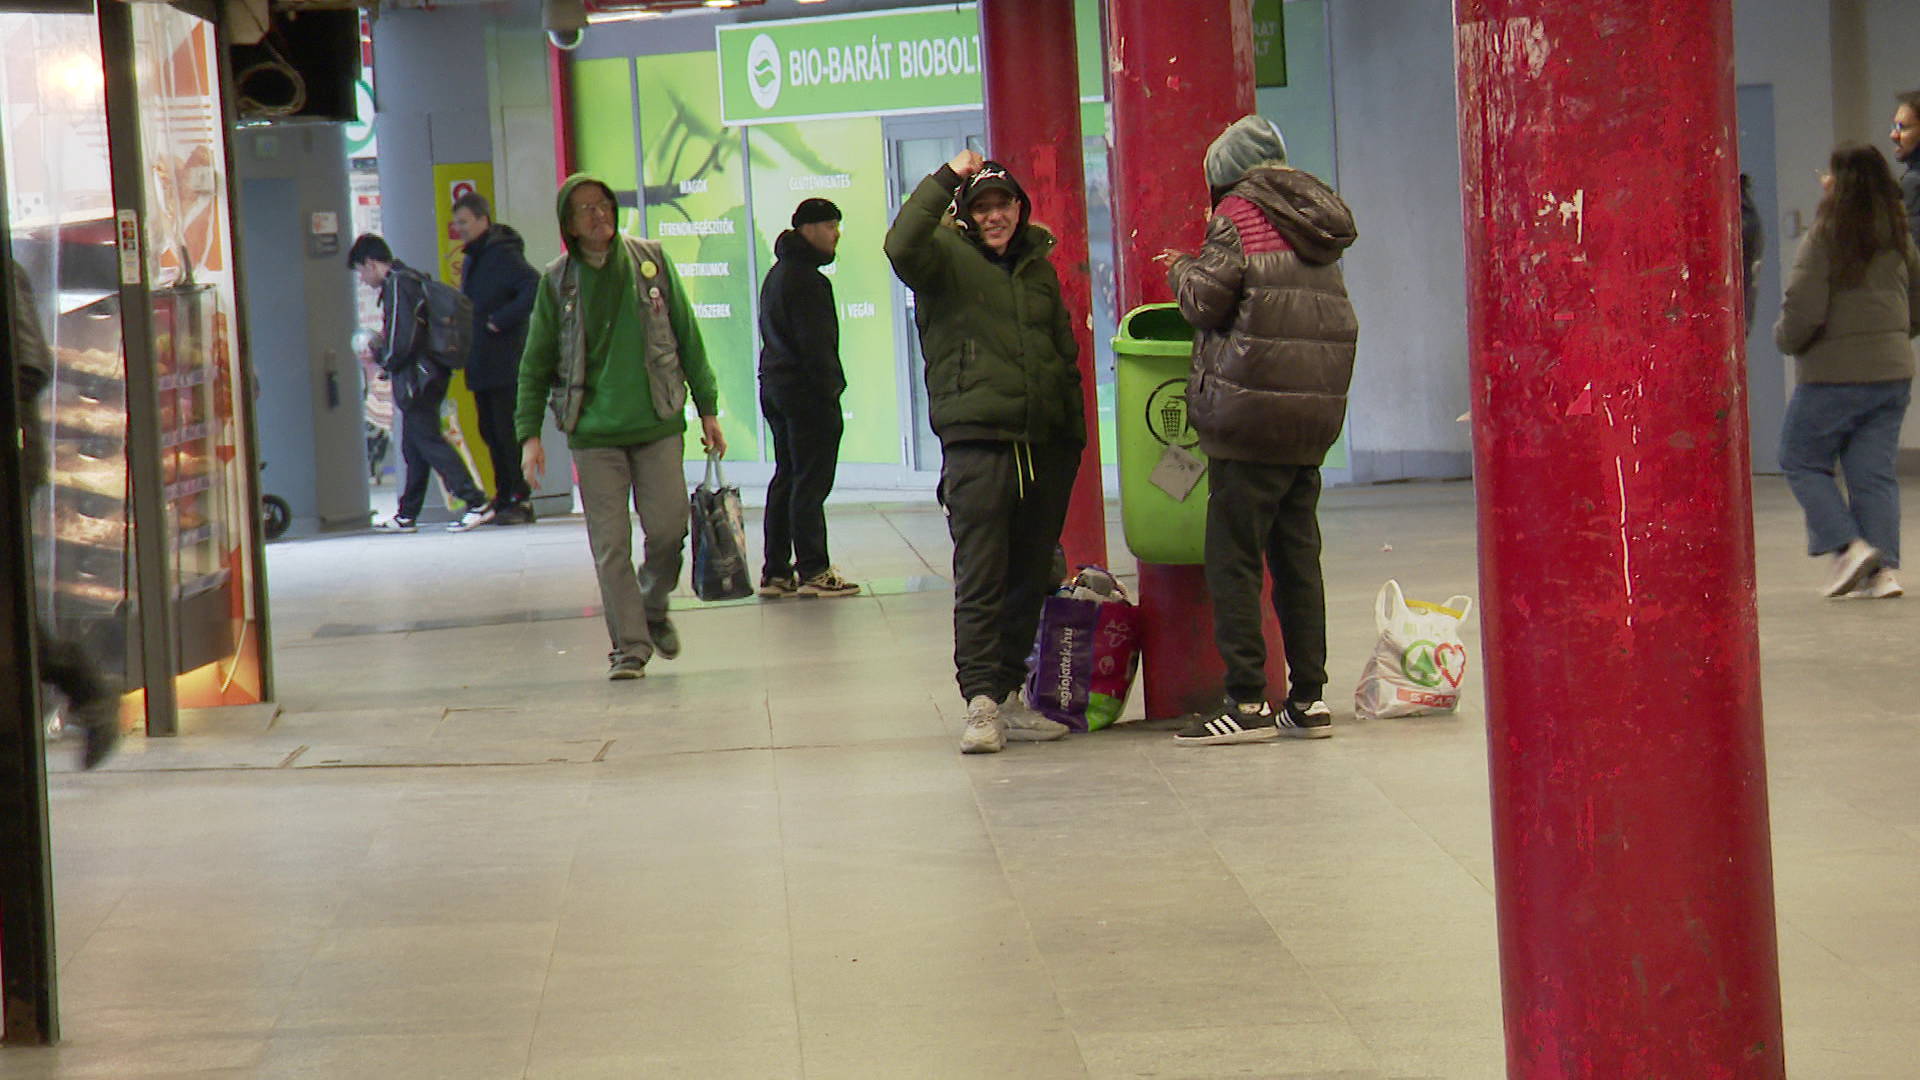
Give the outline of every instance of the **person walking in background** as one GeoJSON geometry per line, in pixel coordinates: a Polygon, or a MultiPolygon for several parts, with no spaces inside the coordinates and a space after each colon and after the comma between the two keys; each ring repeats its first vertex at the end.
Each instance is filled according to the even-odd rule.
{"type": "Polygon", "coordinates": [[[484,492],[474,482],[466,466],[443,432],[441,411],[451,379],[451,372],[427,351],[426,278],[397,259],[382,236],[364,233],[353,242],[347,262],[362,282],[378,292],[384,320],[380,338],[373,343],[374,357],[391,384],[394,403],[402,415],[401,444],[406,473],[395,514],[379,526],[381,532],[414,533],[432,472],[439,475],[449,494],[465,503],[464,515],[446,527],[453,532],[467,531],[492,520],[493,511],[484,492]]]}
{"type": "Polygon", "coordinates": [[[718,387],[680,278],[658,242],[636,239],[618,232],[615,193],[604,181],[583,172],[566,179],[556,205],[565,250],[542,274],[520,369],[514,421],[526,475],[537,481],[546,467],[541,437],[543,404],[550,407],[571,448],[611,646],[609,679],[640,679],[651,657],[676,658],[681,645],[668,613],[670,595],[680,579],[691,513],[683,467],[687,398],[691,395],[701,419],[703,448],[721,456],[727,447],[718,422],[718,387]],[[633,558],[633,512],[637,512],[644,537],[643,558],[637,570],[633,558]]]}
{"type": "Polygon", "coordinates": [[[791,215],[791,229],[780,234],[773,245],[776,261],[761,284],[759,325],[762,341],[759,372],[761,405],[772,439],[776,469],[769,484],[764,522],[763,567],[758,592],[762,597],[857,595],[861,587],[845,578],[830,564],[824,503],[833,486],[844,422],[839,399],[846,385],[839,354],[839,327],[832,284],[821,270],[834,260],[841,229],[841,212],[831,201],[816,197],[803,200],[791,215]]]}
{"type": "Polygon", "coordinates": [[[520,361],[527,335],[527,323],[539,285],[539,273],[526,261],[523,238],[512,227],[492,222],[489,201],[477,192],[468,192],[453,204],[452,226],[464,243],[460,288],[472,303],[474,319],[471,351],[466,369],[466,383],[475,400],[480,435],[488,450],[494,477],[493,522],[500,525],[533,523],[532,492],[522,473],[520,443],[515,437],[513,419],[520,361]]]}
{"type": "Polygon", "coordinates": [[[1739,176],[1744,312],[1746,333],[1751,334],[1758,312],[1757,281],[1766,246],[1764,226],[1753,196],[1751,175],[1743,172],[1739,176]]]}
{"type": "Polygon", "coordinates": [[[1009,738],[1037,741],[1062,737],[1067,728],[1026,708],[1018,699],[1042,604],[1086,437],[1077,347],[1056,272],[1047,258],[1056,244],[1052,234],[1031,220],[1031,200],[1004,167],[968,149],[919,183],[889,228],[884,247],[896,274],[915,294],[932,429],[942,443],[941,489],[953,544],[956,679],[967,708],[962,753],[998,753],[1009,738]]]}
{"type": "MultiPolygon", "coordinates": [[[[15,397],[17,431],[12,433],[20,450],[21,510],[25,509],[48,480],[52,455],[49,448],[47,427],[40,408],[41,396],[55,376],[53,358],[39,324],[40,315],[29,278],[0,246],[0,266],[9,279],[0,285],[9,306],[11,335],[0,334],[0,371],[5,373],[15,397]]],[[[65,719],[81,729],[84,736],[79,765],[90,770],[104,762],[119,744],[121,687],[79,642],[60,637],[40,621],[36,618],[36,646],[40,678],[66,697],[65,719]]],[[[11,543],[26,543],[25,535],[8,538],[11,543]]],[[[19,740],[25,746],[38,745],[31,737],[19,740]]],[[[23,717],[23,722],[38,723],[38,717],[23,717]]]]}
{"type": "Polygon", "coordinates": [[[1199,255],[1168,252],[1169,282],[1196,333],[1188,391],[1188,414],[1210,463],[1204,574],[1213,603],[1216,643],[1226,668],[1226,708],[1177,732],[1175,741],[1194,746],[1331,735],[1331,713],[1325,701],[1327,634],[1317,504],[1321,489],[1320,464],[1342,429],[1359,328],[1337,260],[1357,238],[1351,211],[1326,184],[1288,165],[1281,131],[1260,116],[1247,116],[1228,127],[1208,148],[1203,165],[1214,208],[1199,255]],[[1290,691],[1277,711],[1269,701],[1260,610],[1264,562],[1273,577],[1273,599],[1286,651],[1290,691]]]}
{"type": "Polygon", "coordinates": [[[1920,244],[1920,89],[1898,95],[1890,136],[1894,149],[1894,158],[1905,166],[1898,183],[1902,195],[1905,215],[1910,235],[1920,244]]]}
{"type": "Polygon", "coordinates": [[[1779,462],[1805,515],[1811,556],[1830,556],[1832,566],[1822,593],[1830,597],[1892,598],[1903,594],[1894,572],[1899,566],[1900,504],[1895,468],[1899,437],[1917,364],[1912,337],[1920,331],[1920,258],[1906,220],[1902,191],[1879,149],[1853,143],[1834,150],[1814,224],[1800,244],[1774,334],[1776,347],[1795,358],[1796,385],[1786,411],[1779,462]],[[1836,465],[1845,474],[1845,496],[1835,478],[1836,465]]]}

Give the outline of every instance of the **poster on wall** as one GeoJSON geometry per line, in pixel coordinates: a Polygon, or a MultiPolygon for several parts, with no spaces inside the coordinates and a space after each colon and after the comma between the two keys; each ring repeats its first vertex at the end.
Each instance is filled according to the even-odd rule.
{"type": "Polygon", "coordinates": [[[901,460],[896,351],[892,313],[891,270],[881,244],[887,226],[887,180],[880,120],[871,117],[799,124],[767,124],[749,128],[748,147],[753,169],[753,210],[757,267],[772,267],[774,239],[788,227],[794,208],[805,198],[816,196],[832,200],[842,211],[842,236],[834,263],[826,268],[834,291],[841,338],[840,352],[848,386],[842,400],[845,427],[840,462],[894,464],[901,460]]]}
{"type": "MultiPolygon", "coordinates": [[[[464,244],[453,228],[452,213],[453,203],[468,193],[477,193],[493,204],[493,171],[491,162],[440,163],[434,166],[437,237],[438,280],[458,287],[464,260],[464,244]]],[[[489,492],[496,490],[490,456],[475,449],[484,445],[480,438],[477,407],[467,384],[464,370],[455,370],[444,407],[447,440],[460,455],[477,484],[489,492]]],[[[454,507],[457,501],[448,492],[436,472],[435,481],[447,506],[454,507]]]]}
{"type": "MultiPolygon", "coordinates": [[[[719,387],[721,425],[729,446],[728,458],[758,458],[757,373],[753,326],[755,282],[752,267],[741,132],[721,123],[716,54],[698,52],[640,58],[635,62],[642,151],[644,235],[659,242],[675,266],[690,303],[719,387]]],[[[688,439],[688,457],[697,459],[702,453],[697,438],[688,439]]]]}

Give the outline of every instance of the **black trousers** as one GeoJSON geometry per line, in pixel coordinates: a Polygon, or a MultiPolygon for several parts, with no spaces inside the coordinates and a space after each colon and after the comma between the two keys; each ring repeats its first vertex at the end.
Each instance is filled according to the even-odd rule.
{"type": "Polygon", "coordinates": [[[411,520],[417,518],[423,505],[431,472],[438,473],[450,494],[470,505],[485,503],[486,497],[474,482],[458,452],[448,443],[442,431],[440,410],[448,389],[448,378],[442,377],[428,381],[416,391],[411,402],[402,409],[402,450],[406,468],[405,481],[398,501],[397,516],[411,520]]]}
{"type": "Polygon", "coordinates": [[[502,507],[530,499],[531,490],[521,470],[521,447],[515,437],[514,418],[517,387],[508,387],[473,390],[481,437],[488,449],[495,480],[494,506],[502,507]]]}
{"type": "Polygon", "coordinates": [[[1053,562],[1080,462],[1081,446],[1071,443],[1036,446],[1005,442],[966,442],[944,446],[941,483],[953,545],[955,602],[954,623],[956,678],[964,700],[984,693],[997,700],[1023,684],[1043,599],[1058,582],[1051,581],[1053,562]]]}
{"type": "Polygon", "coordinates": [[[1216,643],[1226,668],[1225,691],[1237,702],[1250,703],[1267,699],[1266,652],[1261,625],[1262,562],[1273,577],[1272,603],[1282,631],[1293,701],[1311,702],[1321,698],[1326,681],[1326,624],[1324,586],[1320,563],[1322,541],[1316,514],[1322,479],[1317,467],[1213,459],[1208,467],[1210,488],[1205,546],[1205,575],[1213,606],[1216,643]]]}
{"type": "Polygon", "coordinates": [[[762,410],[771,432],[775,469],[768,488],[763,541],[763,577],[785,577],[791,572],[803,581],[830,568],[824,503],[834,483],[844,422],[838,398],[770,391],[763,387],[760,395],[762,410]]]}

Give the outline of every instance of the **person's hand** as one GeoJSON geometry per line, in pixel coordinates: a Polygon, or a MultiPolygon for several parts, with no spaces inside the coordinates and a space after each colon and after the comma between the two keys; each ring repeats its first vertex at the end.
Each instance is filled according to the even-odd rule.
{"type": "Polygon", "coordinates": [[[717,416],[701,416],[702,431],[701,444],[708,454],[719,457],[724,457],[726,450],[726,442],[717,416]]]}
{"type": "Polygon", "coordinates": [[[1169,248],[1163,249],[1161,253],[1153,257],[1153,261],[1165,264],[1169,264],[1174,260],[1183,256],[1185,253],[1169,248]]]}
{"type": "Polygon", "coordinates": [[[964,180],[970,178],[981,170],[984,165],[984,158],[980,153],[968,147],[962,150],[948,163],[950,168],[960,177],[964,180]]]}
{"type": "Polygon", "coordinates": [[[491,333],[498,334],[503,333],[493,320],[489,319],[487,323],[487,328],[491,333]]]}
{"type": "Polygon", "coordinates": [[[540,482],[546,463],[543,444],[538,436],[525,440],[522,447],[522,471],[525,477],[536,485],[540,482]]]}

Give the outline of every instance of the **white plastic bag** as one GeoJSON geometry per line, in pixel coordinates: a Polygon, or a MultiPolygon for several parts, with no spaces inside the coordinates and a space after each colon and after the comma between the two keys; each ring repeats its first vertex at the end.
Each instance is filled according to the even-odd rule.
{"type": "Polygon", "coordinates": [[[1441,604],[1406,599],[1396,580],[1388,580],[1378,593],[1375,604],[1376,625],[1380,635],[1373,654],[1365,666],[1355,697],[1356,715],[1367,719],[1395,718],[1452,713],[1457,708],[1468,665],[1468,652],[1459,628],[1472,609],[1472,599],[1458,594],[1441,604]]]}

